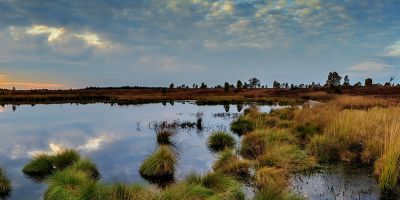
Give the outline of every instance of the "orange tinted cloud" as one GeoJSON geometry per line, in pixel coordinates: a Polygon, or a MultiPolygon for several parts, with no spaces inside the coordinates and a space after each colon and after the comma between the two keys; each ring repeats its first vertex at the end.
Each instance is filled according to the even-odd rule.
{"type": "Polygon", "coordinates": [[[0,88],[7,88],[9,89],[14,87],[18,89],[61,89],[65,87],[65,85],[63,84],[57,83],[37,82],[28,82],[14,81],[10,80],[8,75],[2,74],[0,74],[0,88]]]}

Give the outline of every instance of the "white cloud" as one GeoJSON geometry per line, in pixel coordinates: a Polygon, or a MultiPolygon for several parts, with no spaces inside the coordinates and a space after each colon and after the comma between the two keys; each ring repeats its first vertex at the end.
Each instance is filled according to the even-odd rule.
{"type": "Polygon", "coordinates": [[[85,33],[81,34],[74,34],[74,36],[83,40],[89,45],[98,46],[96,47],[102,48],[106,48],[107,46],[105,41],[101,40],[97,34],[93,33],[85,33]]]}
{"type": "Polygon", "coordinates": [[[26,33],[34,35],[43,34],[49,34],[48,39],[49,42],[51,42],[55,40],[65,33],[65,32],[64,28],[60,28],[52,27],[41,25],[35,25],[26,29],[26,33]]]}
{"type": "Polygon", "coordinates": [[[399,57],[400,59],[400,41],[398,41],[389,46],[385,48],[385,51],[383,56],[392,57],[399,57]]]}
{"type": "Polygon", "coordinates": [[[218,1],[213,3],[210,9],[210,11],[209,15],[213,17],[217,17],[225,15],[230,15],[234,14],[235,8],[235,6],[233,2],[231,1],[218,1]]]}
{"type": "Polygon", "coordinates": [[[112,47],[111,43],[105,40],[99,36],[99,34],[92,32],[83,32],[71,30],[68,30],[63,27],[53,27],[42,25],[33,25],[35,26],[22,27],[18,27],[12,26],[8,29],[13,40],[23,45],[44,44],[36,41],[34,41],[35,36],[40,35],[48,35],[46,43],[50,46],[57,49],[62,52],[80,52],[85,48],[84,45],[87,45],[87,47],[95,47],[99,49],[108,49],[112,47]],[[73,48],[72,51],[69,49],[73,48]]]}
{"type": "Polygon", "coordinates": [[[347,71],[352,72],[381,72],[391,70],[393,69],[393,66],[388,65],[381,63],[380,63],[373,61],[366,61],[349,67],[347,71]]]}

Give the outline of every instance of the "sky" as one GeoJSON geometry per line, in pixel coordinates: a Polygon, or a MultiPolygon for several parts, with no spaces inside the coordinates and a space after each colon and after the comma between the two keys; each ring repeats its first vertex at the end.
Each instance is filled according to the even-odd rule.
{"type": "Polygon", "coordinates": [[[253,77],[259,78],[263,84],[271,85],[273,81],[296,83],[325,82],[329,71],[336,71],[343,76],[349,75],[351,84],[371,77],[377,82],[386,82],[394,75],[394,83],[400,83],[400,14],[400,1],[394,0],[325,0],[160,0],[48,0],[0,0],[0,88],[10,88],[14,87],[22,89],[41,88],[77,88],[89,86],[123,86],[127,85],[156,86],[167,86],[171,83],[191,85],[197,83],[205,82],[210,85],[222,84],[226,81],[234,83],[239,79],[245,81],[253,77]]]}

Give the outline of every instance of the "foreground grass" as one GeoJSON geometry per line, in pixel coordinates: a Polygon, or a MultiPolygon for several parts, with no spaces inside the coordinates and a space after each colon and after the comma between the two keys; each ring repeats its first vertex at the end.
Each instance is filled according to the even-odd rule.
{"type": "MultiPolygon", "coordinates": [[[[144,186],[137,184],[117,183],[109,184],[103,183],[98,180],[98,171],[94,163],[86,158],[82,158],[68,165],[65,165],[63,169],[56,170],[46,177],[44,182],[49,186],[44,195],[44,200],[58,200],[62,199],[75,200],[177,200],[175,199],[190,200],[194,199],[203,200],[244,200],[244,194],[242,190],[242,184],[233,177],[226,174],[210,172],[202,175],[193,173],[188,175],[184,180],[176,183],[170,183],[164,187],[158,188],[144,186]]],[[[170,148],[162,145],[154,155],[150,156],[150,160],[160,156],[169,157],[172,153],[170,148]]],[[[170,172],[171,169],[162,165],[158,166],[149,165],[151,166],[143,171],[145,173],[159,171],[166,171],[170,172]]],[[[37,156],[30,164],[37,162],[37,156]]],[[[149,162],[148,158],[144,163],[149,162]]],[[[42,156],[51,156],[42,154],[42,156]]],[[[4,178],[3,174],[0,178],[4,178]]]]}
{"type": "Polygon", "coordinates": [[[349,97],[343,96],[324,104],[295,111],[294,119],[297,127],[304,127],[312,125],[311,131],[305,131],[301,134],[308,149],[310,154],[318,158],[320,162],[327,163],[344,162],[353,165],[360,166],[373,167],[382,192],[397,190],[400,176],[399,170],[400,156],[400,107],[390,102],[383,99],[360,97],[349,97]]]}

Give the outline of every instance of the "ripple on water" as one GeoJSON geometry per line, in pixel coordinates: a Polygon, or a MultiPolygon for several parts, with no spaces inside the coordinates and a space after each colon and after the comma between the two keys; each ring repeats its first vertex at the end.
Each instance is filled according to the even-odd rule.
{"type": "Polygon", "coordinates": [[[379,188],[377,182],[371,174],[372,173],[362,170],[349,170],[351,171],[329,172],[319,172],[308,174],[298,174],[291,178],[290,182],[291,188],[294,193],[302,195],[311,200],[318,200],[322,199],[327,200],[345,200],[349,199],[375,200],[380,198],[379,188]]]}

